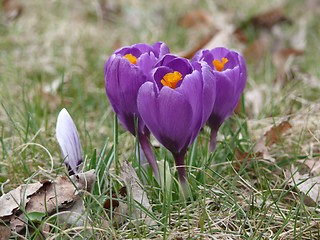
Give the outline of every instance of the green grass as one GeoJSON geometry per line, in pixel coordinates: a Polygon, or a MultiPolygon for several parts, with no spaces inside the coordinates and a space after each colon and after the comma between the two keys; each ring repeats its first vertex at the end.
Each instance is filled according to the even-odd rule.
{"type": "MultiPolygon", "coordinates": [[[[85,170],[96,169],[97,178],[94,189],[84,195],[88,225],[80,227],[66,225],[58,222],[56,215],[46,216],[39,222],[30,222],[30,226],[22,236],[27,239],[45,238],[40,231],[43,223],[49,223],[52,230],[47,238],[69,239],[78,231],[77,238],[102,239],[286,239],[319,239],[320,232],[318,223],[320,219],[318,208],[309,206],[304,203],[305,196],[289,185],[282,172],[293,164],[299,167],[298,160],[310,159],[319,157],[319,86],[320,72],[318,66],[320,61],[319,46],[320,35],[316,17],[310,14],[311,9],[303,11],[304,4],[299,1],[284,1],[286,15],[293,20],[293,25],[280,25],[287,44],[298,29],[297,21],[304,17],[308,20],[306,39],[307,45],[302,56],[295,58],[292,65],[296,75],[283,87],[275,87],[276,70],[272,62],[272,54],[269,50],[262,59],[248,60],[248,81],[244,95],[245,117],[232,116],[220,129],[217,150],[209,154],[207,147],[209,136],[208,128],[204,128],[195,143],[190,148],[186,157],[186,163],[192,196],[185,201],[181,196],[174,166],[174,161],[170,153],[162,147],[154,148],[157,160],[165,160],[168,167],[165,171],[169,184],[162,189],[152,175],[150,169],[146,171],[140,167],[135,150],[136,140],[116,122],[105,93],[104,84],[104,62],[116,47],[142,42],[165,41],[175,53],[188,49],[205,33],[201,29],[196,37],[189,33],[195,30],[181,27],[177,24],[179,17],[190,9],[199,8],[209,11],[214,23],[218,14],[212,2],[203,0],[196,4],[192,0],[182,3],[166,0],[162,4],[143,0],[131,5],[122,1],[109,1],[121,8],[121,15],[111,14],[112,22],[101,19],[99,9],[95,3],[81,1],[75,5],[70,2],[33,0],[25,3],[22,15],[14,21],[6,22],[3,13],[0,22],[0,182],[2,191],[7,192],[23,183],[42,180],[66,173],[55,135],[55,125],[59,111],[64,107],[68,109],[79,131],[85,158],[85,170]],[[130,196],[120,200],[131,208],[122,225],[103,208],[103,204],[114,193],[118,193],[123,185],[118,175],[119,167],[124,160],[129,160],[136,169],[139,177],[143,183],[152,207],[152,213],[140,206],[156,222],[154,226],[139,224],[132,216],[134,205],[130,196]],[[271,146],[269,152],[275,163],[254,154],[252,159],[237,160],[236,149],[252,154],[256,142],[272,124],[288,117],[293,127],[280,142],[271,146]],[[250,100],[246,97],[258,88],[262,101],[257,112],[253,112],[253,105],[257,99],[250,100]],[[62,83],[56,90],[47,93],[43,89],[55,81],[62,83]]],[[[261,1],[258,6],[254,1],[232,1],[217,1],[217,8],[222,12],[232,13],[229,18],[233,23],[246,20],[257,13],[277,5],[279,1],[261,1]]],[[[259,34],[250,28],[248,34],[259,34]]]]}

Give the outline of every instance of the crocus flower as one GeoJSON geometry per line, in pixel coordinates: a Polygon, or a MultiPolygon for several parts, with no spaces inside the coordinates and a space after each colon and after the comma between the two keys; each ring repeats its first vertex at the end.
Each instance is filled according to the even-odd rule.
{"type": "Polygon", "coordinates": [[[157,175],[158,171],[157,166],[149,141],[150,133],[141,119],[140,115],[137,108],[137,96],[139,88],[148,80],[151,69],[160,57],[169,52],[168,47],[163,43],[159,42],[151,45],[141,43],[126,47],[121,48],[117,50],[110,56],[105,65],[105,85],[108,98],[113,109],[117,115],[120,122],[129,132],[136,136],[135,122],[137,122],[137,132],[141,146],[153,170],[157,175]]]}
{"type": "Polygon", "coordinates": [[[201,128],[207,121],[212,111],[215,99],[215,79],[212,69],[204,62],[196,62],[192,64],[189,60],[168,54],[159,60],[152,72],[151,76],[152,82],[147,82],[142,85],[139,91],[137,103],[139,112],[144,122],[155,138],[173,154],[177,168],[179,179],[185,191],[187,182],[184,164],[184,157],[189,146],[193,143],[201,128]]]}
{"type": "Polygon", "coordinates": [[[210,50],[201,50],[196,53],[192,60],[193,62],[204,61],[214,70],[216,78],[216,91],[217,89],[215,105],[207,123],[211,129],[210,144],[210,149],[211,151],[215,150],[217,133],[224,120],[230,116],[234,110],[240,98],[246,83],[247,73],[245,59],[237,52],[221,47],[210,50]]]}
{"type": "Polygon", "coordinates": [[[82,150],[79,136],[75,125],[71,117],[65,108],[60,111],[57,119],[56,130],[56,137],[61,149],[62,154],[64,159],[64,162],[67,167],[70,176],[74,174],[79,173],[79,167],[82,162],[82,150]]]}

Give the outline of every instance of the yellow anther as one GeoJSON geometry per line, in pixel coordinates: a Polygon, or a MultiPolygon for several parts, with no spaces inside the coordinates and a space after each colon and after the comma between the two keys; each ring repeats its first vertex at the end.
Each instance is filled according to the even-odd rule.
{"type": "Polygon", "coordinates": [[[221,71],[224,69],[224,65],[229,61],[227,58],[222,58],[221,61],[216,59],[215,60],[214,59],[212,63],[216,69],[216,70],[220,72],[221,71]]]}
{"type": "Polygon", "coordinates": [[[162,80],[161,79],[161,84],[162,82],[163,86],[167,86],[173,89],[175,89],[178,82],[182,80],[182,74],[180,72],[176,71],[173,72],[165,74],[162,80]]]}
{"type": "Polygon", "coordinates": [[[136,64],[137,62],[137,58],[131,54],[127,54],[123,56],[125,58],[129,60],[132,64],[136,64]]]}

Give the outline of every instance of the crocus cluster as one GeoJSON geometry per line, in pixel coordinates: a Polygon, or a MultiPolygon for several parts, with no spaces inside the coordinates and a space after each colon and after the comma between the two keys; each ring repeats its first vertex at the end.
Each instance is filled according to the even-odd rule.
{"type": "Polygon", "coordinates": [[[179,179],[183,186],[187,183],[184,158],[188,148],[193,142],[204,125],[208,124],[211,129],[211,149],[214,150],[217,131],[225,119],[230,116],[236,105],[244,88],[246,80],[246,67],[244,59],[239,53],[223,48],[217,48],[210,50],[202,50],[196,53],[191,61],[171,54],[168,47],[163,43],[159,42],[151,45],[141,43],[119,49],[110,56],[105,65],[105,82],[106,92],[112,107],[118,117],[121,124],[132,134],[138,137],[142,148],[154,172],[158,174],[157,164],[149,142],[150,131],[157,140],[173,154],[176,163],[179,179]]]}

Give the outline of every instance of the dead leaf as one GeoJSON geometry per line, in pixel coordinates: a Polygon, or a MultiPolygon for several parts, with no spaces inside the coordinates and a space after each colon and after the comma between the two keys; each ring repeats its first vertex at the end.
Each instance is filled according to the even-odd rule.
{"type": "Polygon", "coordinates": [[[305,160],[299,160],[297,161],[303,164],[308,167],[308,168],[310,172],[313,176],[316,175],[320,174],[320,159],[309,159],[305,160]]]}
{"type": "Polygon", "coordinates": [[[123,187],[119,190],[119,196],[115,195],[117,194],[112,194],[112,195],[111,199],[107,199],[105,203],[104,204],[104,208],[107,209],[115,208],[119,206],[119,201],[117,199],[121,198],[125,198],[127,194],[127,191],[125,186],[123,187]]]}
{"type": "Polygon", "coordinates": [[[4,11],[6,15],[7,20],[10,21],[11,21],[19,17],[21,14],[23,10],[23,6],[21,4],[18,0],[3,0],[2,5],[4,11]]]}
{"type": "Polygon", "coordinates": [[[271,43],[271,38],[270,34],[264,33],[262,34],[250,44],[245,48],[244,52],[244,56],[246,59],[246,60],[251,62],[257,67],[265,58],[267,51],[269,51],[271,43]]]}
{"type": "Polygon", "coordinates": [[[257,116],[263,109],[264,103],[265,105],[266,96],[265,91],[268,86],[266,84],[262,84],[259,86],[257,86],[254,88],[246,91],[245,97],[246,105],[246,113],[249,118],[253,118],[257,116]]]}
{"type": "Polygon", "coordinates": [[[32,183],[24,185],[21,185],[17,188],[0,197],[0,218],[7,217],[13,214],[21,205],[21,203],[24,207],[30,200],[30,196],[32,195],[40,189],[43,185],[42,183],[38,182],[34,183],[32,183]]]}
{"type": "Polygon", "coordinates": [[[111,214],[112,212],[113,225],[116,226],[120,226],[126,219],[126,215],[128,208],[127,204],[123,202],[124,198],[126,197],[127,193],[126,187],[122,187],[119,192],[119,195],[115,194],[116,193],[112,194],[111,198],[107,199],[104,204],[104,208],[111,218],[111,214]]]}
{"type": "Polygon", "coordinates": [[[199,25],[203,25],[210,26],[211,24],[211,14],[208,12],[202,9],[195,9],[189,11],[179,18],[178,23],[181,26],[187,28],[198,27],[199,25]]]}
{"type": "Polygon", "coordinates": [[[122,9],[120,5],[117,1],[103,0],[99,0],[99,6],[97,9],[97,14],[101,20],[106,21],[112,22],[116,22],[118,19],[122,14],[122,9]]]}
{"type": "Polygon", "coordinates": [[[248,39],[243,30],[244,29],[238,28],[236,28],[234,32],[233,33],[233,34],[238,41],[242,43],[247,43],[248,39]]]}
{"type": "Polygon", "coordinates": [[[292,48],[284,48],[286,49],[281,49],[273,53],[273,63],[277,70],[277,75],[275,80],[275,84],[276,83],[280,84],[281,87],[285,86],[288,80],[287,77],[290,71],[292,65],[293,59],[292,57],[299,56],[303,54],[304,52],[300,50],[292,48]]]}
{"type": "Polygon", "coordinates": [[[278,7],[278,8],[271,9],[265,12],[263,12],[252,17],[252,18],[248,21],[252,23],[252,25],[258,28],[266,28],[270,29],[275,25],[283,22],[287,22],[290,23],[291,21],[285,14],[284,10],[282,7],[278,7]]]}
{"type": "Polygon", "coordinates": [[[70,207],[64,210],[59,212],[58,217],[58,221],[61,223],[67,223],[71,225],[80,226],[84,226],[87,221],[89,220],[87,215],[85,212],[85,208],[84,203],[81,198],[79,198],[74,201],[74,202],[70,207]]]}
{"type": "Polygon", "coordinates": [[[306,3],[306,10],[310,12],[310,13],[314,13],[313,12],[319,15],[320,13],[320,2],[317,0],[307,0],[306,3]]]}
{"type": "Polygon", "coordinates": [[[143,188],[141,183],[135,171],[131,165],[128,161],[125,161],[122,166],[121,170],[120,177],[124,182],[126,186],[128,197],[133,200],[132,202],[135,206],[131,209],[134,219],[137,220],[142,221],[149,226],[155,224],[155,221],[148,216],[142,208],[143,207],[147,211],[151,212],[152,210],[149,200],[146,193],[143,188]]]}
{"type": "Polygon", "coordinates": [[[266,146],[270,146],[275,143],[280,143],[282,135],[288,130],[292,128],[292,125],[288,122],[290,121],[285,120],[278,125],[274,126],[268,131],[264,134],[265,138],[265,144],[266,146]]]}
{"type": "Polygon", "coordinates": [[[293,34],[294,35],[290,36],[290,46],[294,49],[302,51],[306,49],[307,41],[307,33],[309,21],[308,18],[309,17],[303,16],[296,20],[298,28],[297,30],[295,29],[293,34]]]}
{"type": "Polygon", "coordinates": [[[291,166],[291,171],[287,170],[285,172],[285,177],[288,181],[289,186],[295,187],[301,192],[306,195],[305,204],[309,206],[315,206],[319,204],[320,196],[320,176],[314,177],[312,177],[308,174],[300,174],[294,166],[291,166]]]}
{"type": "Polygon", "coordinates": [[[234,33],[235,29],[234,25],[226,23],[227,24],[220,24],[224,27],[222,29],[218,29],[218,31],[212,38],[203,48],[206,49],[212,49],[216,47],[220,47],[223,46],[227,48],[234,48],[238,50],[239,51],[241,51],[241,46],[234,46],[237,45],[237,40],[235,37],[234,33]]]}
{"type": "Polygon", "coordinates": [[[274,144],[280,143],[282,139],[282,135],[291,128],[292,128],[292,125],[288,122],[290,121],[284,120],[286,121],[283,121],[279,124],[274,126],[263,135],[257,142],[255,146],[253,151],[257,154],[258,153],[262,153],[264,159],[270,160],[272,163],[276,160],[270,155],[268,147],[269,147],[274,144]]]}
{"type": "Polygon", "coordinates": [[[236,161],[234,161],[233,166],[236,171],[239,171],[241,167],[241,165],[245,162],[251,162],[251,160],[261,157],[262,157],[262,153],[260,152],[256,152],[250,151],[252,152],[244,152],[237,148],[236,147],[235,154],[236,161]]]}
{"type": "Polygon", "coordinates": [[[0,240],[8,240],[10,238],[11,232],[9,227],[3,225],[2,226],[0,222],[0,240]]]}
{"type": "Polygon", "coordinates": [[[61,176],[51,181],[46,181],[42,183],[38,183],[20,186],[16,189],[9,192],[1,197],[2,202],[1,207],[2,215],[1,219],[6,221],[10,219],[10,227],[12,231],[19,232],[24,229],[27,219],[24,213],[18,210],[23,207],[25,213],[40,212],[38,213],[50,214],[55,213],[57,209],[61,209],[61,212],[65,211],[66,212],[60,215],[65,216],[65,221],[68,217],[67,223],[74,224],[80,224],[74,221],[79,220],[79,215],[83,214],[83,203],[79,193],[82,191],[90,191],[95,180],[95,175],[94,170],[90,170],[90,171],[71,176],[70,179],[65,176],[61,176]],[[6,210],[8,204],[10,206],[9,210],[6,210]],[[71,216],[69,212],[73,212],[71,216]]]}
{"type": "Polygon", "coordinates": [[[213,13],[211,12],[209,16],[206,11],[201,11],[195,10],[189,12],[180,19],[180,24],[191,29],[189,31],[191,34],[190,38],[194,39],[194,36],[201,36],[193,42],[197,42],[191,48],[177,55],[182,56],[191,59],[197,51],[201,49],[212,49],[216,47],[222,47],[237,49],[237,51],[241,51],[243,48],[241,41],[239,41],[235,33],[235,27],[233,23],[230,23],[231,16],[224,12],[217,10],[213,13]],[[205,34],[200,34],[200,27],[202,31],[205,34]],[[214,13],[214,21],[211,20],[214,13]]]}
{"type": "Polygon", "coordinates": [[[179,55],[179,56],[190,59],[195,55],[195,53],[201,49],[206,48],[206,45],[210,42],[217,32],[218,31],[213,31],[199,41],[195,46],[188,50],[177,54],[179,55]]]}

